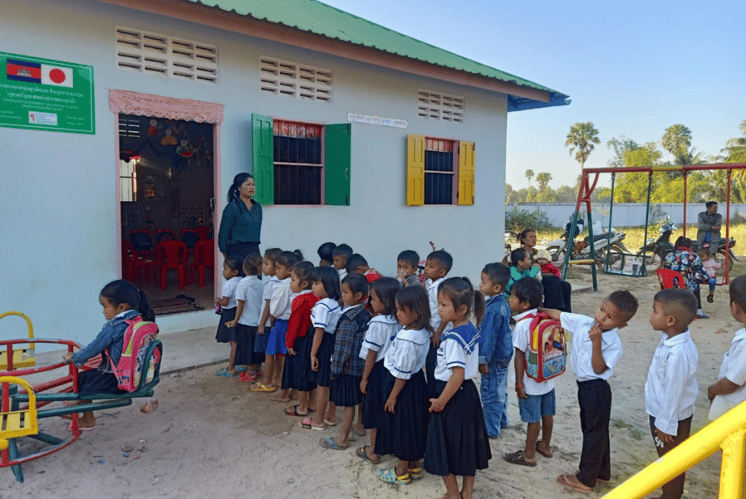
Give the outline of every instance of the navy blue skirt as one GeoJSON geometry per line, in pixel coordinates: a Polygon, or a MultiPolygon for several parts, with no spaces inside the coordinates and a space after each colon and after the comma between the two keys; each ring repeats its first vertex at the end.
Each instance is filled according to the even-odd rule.
{"type": "Polygon", "coordinates": [[[265,327],[264,333],[259,335],[258,328],[255,336],[254,347],[254,352],[262,356],[263,360],[266,354],[267,344],[270,331],[265,327]]]}
{"type": "Polygon", "coordinates": [[[343,374],[331,382],[330,395],[330,401],[341,407],[351,407],[356,406],[362,402],[363,395],[360,389],[361,376],[356,376],[343,374]]]}
{"type": "MultiPolygon", "coordinates": [[[[319,366],[317,371],[312,371],[310,361],[310,348],[309,351],[309,361],[305,376],[307,380],[312,382],[319,386],[328,387],[332,384],[330,379],[331,371],[331,358],[333,354],[335,336],[325,332],[317,353],[318,362],[319,366]]],[[[313,340],[309,341],[312,345],[313,340]]]]}
{"type": "Polygon", "coordinates": [[[222,309],[220,320],[216,335],[216,341],[220,343],[228,343],[233,341],[237,341],[237,327],[230,328],[226,326],[226,323],[235,319],[237,309],[235,307],[228,309],[222,309]]]}
{"type": "Polygon", "coordinates": [[[104,372],[97,370],[81,371],[78,376],[78,396],[87,396],[97,394],[120,394],[127,393],[123,390],[119,389],[116,376],[112,373],[104,372]]]}
{"type": "Polygon", "coordinates": [[[307,369],[310,369],[310,353],[312,342],[312,336],[297,337],[294,345],[295,355],[287,355],[284,366],[281,389],[294,389],[305,392],[309,392],[315,388],[316,384],[308,380],[305,376],[307,369]]]}
{"type": "Polygon", "coordinates": [[[240,324],[237,324],[237,348],[235,358],[235,365],[257,365],[263,363],[265,359],[264,350],[260,353],[254,351],[254,346],[257,334],[257,327],[240,324]]]}
{"type": "Polygon", "coordinates": [[[367,387],[367,392],[364,396],[363,409],[363,424],[365,429],[377,428],[379,423],[379,419],[383,413],[384,404],[386,400],[383,396],[382,390],[383,376],[386,370],[383,364],[383,360],[375,363],[369,377],[367,387]]]}
{"type": "MultiPolygon", "coordinates": [[[[489,460],[492,457],[479,394],[472,380],[465,380],[459,389],[446,405],[443,411],[430,413],[425,451],[424,467],[427,472],[435,475],[444,476],[451,474],[459,476],[475,476],[476,470],[487,469],[489,460]]],[[[436,380],[432,392],[436,397],[441,394],[446,385],[444,381],[436,380]]]]}
{"type": "MultiPolygon", "coordinates": [[[[408,380],[399,395],[393,413],[383,411],[379,423],[376,439],[375,452],[381,455],[392,454],[399,459],[407,461],[416,461],[424,458],[427,437],[428,419],[428,409],[427,386],[424,373],[420,370],[408,380]]],[[[388,370],[384,370],[383,381],[382,402],[384,405],[394,386],[396,379],[388,370]]]]}

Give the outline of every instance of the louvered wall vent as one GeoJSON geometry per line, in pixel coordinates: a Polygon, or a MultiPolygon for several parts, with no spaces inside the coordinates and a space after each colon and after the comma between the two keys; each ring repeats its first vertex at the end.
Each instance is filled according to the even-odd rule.
{"type": "Polygon", "coordinates": [[[260,59],[260,69],[261,73],[260,84],[261,90],[279,95],[285,95],[302,99],[331,102],[332,98],[332,71],[312,67],[263,56],[260,59]]]}
{"type": "Polygon", "coordinates": [[[177,79],[199,81],[214,84],[218,84],[218,56],[217,47],[200,43],[137,30],[129,28],[116,27],[116,43],[117,65],[119,69],[159,75],[177,79]]]}
{"type": "Polygon", "coordinates": [[[425,118],[451,122],[463,123],[465,109],[464,102],[464,97],[425,90],[418,90],[418,115],[425,118]]]}

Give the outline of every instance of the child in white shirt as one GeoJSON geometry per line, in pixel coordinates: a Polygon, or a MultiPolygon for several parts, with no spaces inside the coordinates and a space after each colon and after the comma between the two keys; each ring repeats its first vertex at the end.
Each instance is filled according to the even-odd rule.
{"type": "MultiPolygon", "coordinates": [[[[698,388],[695,376],[698,360],[698,351],[691,337],[689,325],[694,318],[697,307],[696,297],[691,291],[680,289],[666,289],[658,292],[654,297],[653,312],[649,320],[654,330],[663,332],[662,337],[655,351],[645,385],[645,410],[649,415],[651,431],[658,454],[661,457],[689,437],[698,388]]],[[[679,499],[683,496],[685,475],[683,473],[662,486],[663,496],[667,499],[679,499]]]]}
{"type": "Polygon", "coordinates": [[[434,373],[437,360],[437,350],[439,346],[441,335],[448,323],[442,324],[441,318],[438,312],[438,289],[448,273],[451,269],[453,261],[452,256],[444,250],[437,250],[432,252],[428,255],[423,273],[426,279],[425,286],[428,296],[430,311],[431,315],[430,324],[433,330],[433,334],[431,340],[431,347],[428,353],[426,364],[426,372],[428,384],[434,379],[434,373]]]}
{"type": "MultiPolygon", "coordinates": [[[[715,419],[742,402],[746,399],[746,328],[742,328],[736,333],[728,351],[724,356],[718,378],[718,382],[710,386],[707,391],[708,398],[712,404],[710,412],[710,419],[715,419]]],[[[742,275],[732,280],[729,287],[730,301],[730,312],[734,319],[746,327],[746,275],[742,275]]]]}
{"type": "Polygon", "coordinates": [[[264,352],[255,352],[254,347],[256,340],[258,325],[263,306],[262,298],[264,286],[259,279],[262,266],[262,257],[258,254],[250,254],[244,259],[243,270],[246,276],[239,281],[236,291],[236,316],[229,326],[237,328],[237,346],[235,358],[236,371],[242,371],[238,366],[248,365],[248,369],[244,369],[240,376],[239,380],[253,383],[259,377],[261,364],[264,360],[264,352]]]}

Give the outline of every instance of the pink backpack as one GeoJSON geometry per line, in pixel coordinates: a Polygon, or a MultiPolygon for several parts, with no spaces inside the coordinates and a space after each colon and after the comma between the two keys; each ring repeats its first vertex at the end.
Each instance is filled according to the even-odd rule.
{"type": "Polygon", "coordinates": [[[529,346],[525,353],[526,359],[525,367],[527,375],[538,382],[542,382],[558,376],[565,372],[566,360],[566,334],[559,321],[552,319],[545,313],[540,313],[528,316],[525,319],[532,319],[529,328],[531,335],[529,346]]]}
{"type": "Polygon", "coordinates": [[[132,319],[126,321],[128,325],[124,336],[122,356],[116,366],[110,359],[112,369],[118,381],[118,387],[122,390],[132,392],[138,390],[143,370],[147,371],[146,384],[154,378],[156,368],[160,361],[161,355],[159,350],[155,349],[147,366],[143,365],[145,361],[144,357],[150,343],[157,338],[158,328],[154,322],[144,321],[141,316],[137,316],[132,319]]]}

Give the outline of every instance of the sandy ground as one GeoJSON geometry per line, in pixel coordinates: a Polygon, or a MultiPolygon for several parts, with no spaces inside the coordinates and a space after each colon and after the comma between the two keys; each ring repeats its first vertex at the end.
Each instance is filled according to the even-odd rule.
{"type": "MultiPolygon", "coordinates": [[[[299,429],[296,418],[282,414],[283,404],[271,401],[271,395],[251,393],[244,382],[216,377],[214,365],[165,375],[159,387],[160,408],[148,417],[138,412],[137,405],[99,413],[97,430],[83,434],[80,440],[62,451],[24,466],[26,484],[16,484],[9,469],[0,469],[0,499],[31,497],[190,498],[194,497],[303,498],[371,498],[388,497],[439,498],[445,490],[439,477],[426,475],[424,479],[406,486],[389,486],[377,480],[375,469],[394,462],[391,456],[375,467],[355,456],[354,448],[368,440],[359,438],[345,451],[324,450],[318,446],[319,437],[337,434],[334,427],[321,432],[299,429]],[[126,444],[147,450],[131,452],[124,458],[121,447],[126,444]]],[[[612,452],[612,483],[608,486],[600,485],[589,495],[566,490],[555,482],[557,474],[573,472],[577,468],[582,441],[574,378],[569,372],[557,380],[557,412],[552,443],[555,457],[548,459],[538,456],[539,464],[535,469],[511,465],[502,460],[502,453],[522,448],[526,426],[520,423],[515,395],[509,389],[511,426],[492,445],[493,458],[488,469],[477,474],[475,498],[600,497],[656,458],[644,407],[643,388],[652,354],[661,336],[649,326],[652,298],[658,287],[655,277],[635,278],[599,275],[599,293],[574,294],[573,303],[576,313],[592,314],[600,300],[613,289],[631,288],[640,301],[640,311],[620,333],[625,351],[610,381],[613,392],[611,440],[612,452]]],[[[706,387],[715,379],[723,356],[739,326],[729,315],[726,288],[719,287],[714,304],[704,304],[712,319],[696,321],[692,326],[693,337],[699,349],[700,359],[697,377],[700,389],[693,429],[698,430],[707,424],[706,387]]],[[[687,474],[687,499],[716,497],[719,472],[718,453],[687,474]]],[[[66,420],[42,420],[42,428],[64,435],[66,420]]]]}

